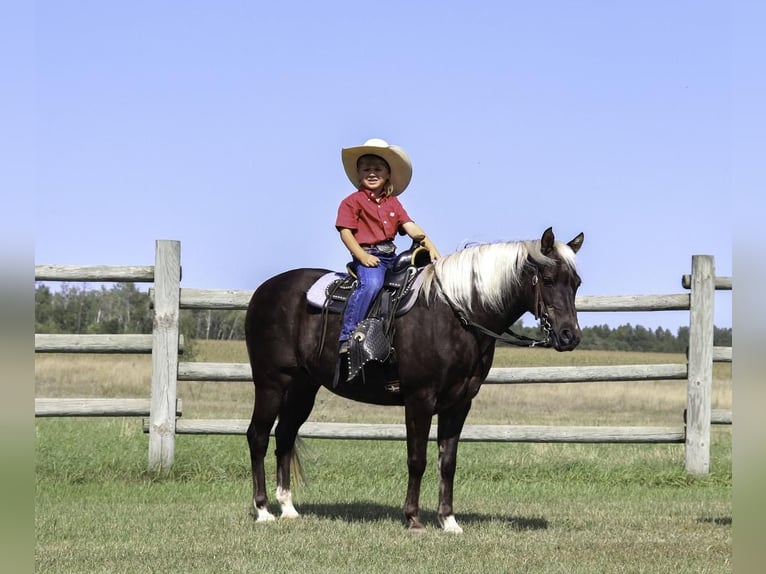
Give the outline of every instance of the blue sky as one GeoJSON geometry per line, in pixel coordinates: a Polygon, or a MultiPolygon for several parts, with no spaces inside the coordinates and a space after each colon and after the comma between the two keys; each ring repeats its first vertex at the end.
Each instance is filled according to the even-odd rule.
{"type": "MultiPolygon", "coordinates": [[[[123,265],[152,265],[155,239],[180,239],[185,288],[253,289],[269,276],[292,267],[342,268],[349,257],[333,225],[338,204],[352,189],[341,167],[340,150],[376,136],[405,147],[413,161],[415,175],[401,201],[445,254],[467,242],[536,238],[549,226],[566,242],[582,230],[587,237],[579,258],[583,295],[679,293],[694,254],[713,254],[718,275],[732,276],[733,187],[735,158],[740,103],[749,104],[738,75],[740,13],[721,2],[472,2],[392,1],[376,4],[330,0],[320,3],[233,1],[76,1],[35,3],[33,74],[35,141],[34,257],[36,263],[123,265]]],[[[688,324],[688,313],[581,313],[581,325],[630,323],[673,329],[688,324]]],[[[716,295],[716,324],[731,327],[731,293],[716,295]]]]}

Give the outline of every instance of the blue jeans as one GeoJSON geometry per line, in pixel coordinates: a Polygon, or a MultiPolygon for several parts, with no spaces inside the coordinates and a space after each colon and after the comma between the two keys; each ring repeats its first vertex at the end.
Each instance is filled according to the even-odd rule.
{"type": "Polygon", "coordinates": [[[384,254],[375,249],[371,249],[367,251],[380,259],[379,267],[364,267],[355,257],[352,264],[353,269],[357,277],[358,285],[349,298],[345,308],[339,341],[343,342],[348,339],[358,323],[364,319],[373,301],[382,288],[386,271],[394,265],[396,254],[384,254]]]}

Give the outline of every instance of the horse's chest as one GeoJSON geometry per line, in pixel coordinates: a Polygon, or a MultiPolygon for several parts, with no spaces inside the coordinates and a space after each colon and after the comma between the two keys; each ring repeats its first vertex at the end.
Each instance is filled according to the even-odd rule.
{"type": "Polygon", "coordinates": [[[438,396],[437,399],[436,411],[440,412],[471,400],[476,396],[481,386],[482,379],[476,377],[470,377],[458,383],[446,386],[438,396]]]}

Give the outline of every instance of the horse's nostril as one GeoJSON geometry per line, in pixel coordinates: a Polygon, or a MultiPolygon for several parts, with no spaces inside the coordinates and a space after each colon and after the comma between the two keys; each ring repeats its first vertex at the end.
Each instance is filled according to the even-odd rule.
{"type": "Polygon", "coordinates": [[[562,347],[568,347],[576,345],[579,339],[579,332],[576,330],[567,329],[563,329],[559,334],[559,341],[562,347]]]}

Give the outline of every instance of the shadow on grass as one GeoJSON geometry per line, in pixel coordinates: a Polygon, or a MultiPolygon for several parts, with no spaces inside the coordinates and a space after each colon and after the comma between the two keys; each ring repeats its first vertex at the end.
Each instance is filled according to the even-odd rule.
{"type": "Polygon", "coordinates": [[[709,523],[721,526],[727,526],[732,525],[732,517],[726,516],[721,517],[706,517],[698,518],[696,522],[703,523],[709,523]]]}
{"type": "MultiPolygon", "coordinates": [[[[378,520],[388,520],[404,524],[404,514],[401,508],[369,502],[353,502],[340,504],[325,504],[309,503],[301,504],[298,509],[301,514],[336,520],[342,520],[348,523],[378,520]]],[[[517,531],[548,529],[548,520],[541,517],[524,517],[474,513],[459,513],[455,515],[459,524],[501,523],[517,531]]],[[[433,524],[438,522],[436,511],[421,510],[421,518],[423,522],[433,524]]]]}

